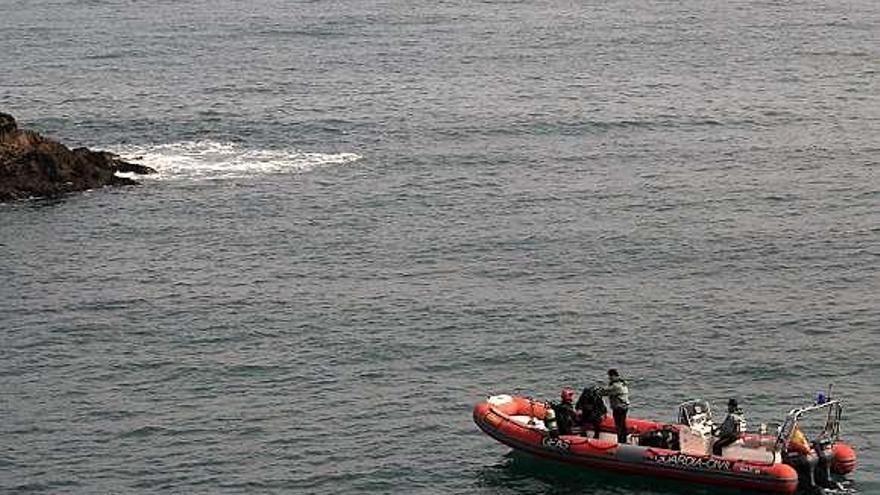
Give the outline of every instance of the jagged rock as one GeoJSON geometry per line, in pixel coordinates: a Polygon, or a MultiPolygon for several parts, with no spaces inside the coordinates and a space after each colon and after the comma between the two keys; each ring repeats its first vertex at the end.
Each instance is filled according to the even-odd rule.
{"type": "Polygon", "coordinates": [[[15,120],[11,115],[0,112],[0,134],[3,134],[17,130],[17,124],[15,120]]]}
{"type": "Polygon", "coordinates": [[[15,120],[11,115],[0,112],[0,201],[32,197],[51,197],[73,192],[113,185],[133,185],[138,183],[128,178],[116,176],[115,172],[131,172],[139,174],[156,173],[152,168],[123,161],[112,153],[81,148],[70,149],[33,131],[19,129],[15,120]]]}

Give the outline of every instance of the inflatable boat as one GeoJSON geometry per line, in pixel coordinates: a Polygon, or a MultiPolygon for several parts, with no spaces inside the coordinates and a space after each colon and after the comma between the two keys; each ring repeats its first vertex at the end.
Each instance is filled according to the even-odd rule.
{"type": "Polygon", "coordinates": [[[800,486],[815,486],[816,457],[826,463],[825,470],[838,474],[845,474],[855,470],[855,454],[852,448],[838,440],[841,404],[835,400],[791,410],[774,435],[742,433],[734,443],[722,449],[721,456],[712,454],[712,431],[714,426],[708,402],[695,400],[680,404],[678,423],[664,423],[640,419],[626,418],[628,441],[619,444],[613,419],[607,415],[601,420],[599,438],[595,438],[592,431],[582,436],[578,430],[566,435],[547,430],[544,419],[551,408],[550,404],[512,395],[494,395],[476,405],[473,411],[474,422],[488,435],[515,450],[581,467],[641,476],[652,476],[688,482],[776,493],[795,493],[800,486]],[[813,444],[816,452],[799,460],[796,454],[788,452],[788,442],[801,421],[807,414],[820,417],[824,423],[813,444]]]}

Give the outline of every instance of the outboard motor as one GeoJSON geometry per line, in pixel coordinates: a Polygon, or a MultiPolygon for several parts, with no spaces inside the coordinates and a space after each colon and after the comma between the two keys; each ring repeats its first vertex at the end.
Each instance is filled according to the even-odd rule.
{"type": "Polygon", "coordinates": [[[783,454],[783,462],[793,467],[796,471],[798,475],[798,488],[804,492],[809,493],[815,490],[816,486],[815,479],[815,473],[818,462],[818,460],[815,456],[805,455],[799,452],[792,452],[790,451],[783,454]]]}
{"type": "Polygon", "coordinates": [[[820,439],[811,444],[817,456],[817,461],[814,470],[814,480],[817,486],[825,488],[836,488],[836,485],[831,478],[831,474],[830,467],[833,460],[833,456],[831,446],[831,441],[827,439],[820,439]]]}
{"type": "Polygon", "coordinates": [[[847,459],[849,469],[840,469],[839,472],[844,473],[851,471],[854,463],[854,456],[848,446],[838,443],[841,414],[842,409],[839,401],[830,399],[820,394],[813,405],[791,410],[788,414],[785,421],[778,431],[775,447],[783,453],[783,462],[795,468],[798,474],[799,489],[809,493],[828,493],[828,489],[846,493],[844,487],[831,478],[831,468],[839,461],[837,451],[845,449],[851,453],[847,459]],[[825,417],[825,425],[812,442],[801,432],[798,422],[807,415],[817,413],[825,417]]]}

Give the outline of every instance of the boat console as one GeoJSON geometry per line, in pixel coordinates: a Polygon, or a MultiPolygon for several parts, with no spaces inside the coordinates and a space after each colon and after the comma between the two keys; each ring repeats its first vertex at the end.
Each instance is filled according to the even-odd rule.
{"type": "Polygon", "coordinates": [[[711,407],[708,401],[700,400],[689,400],[679,405],[678,423],[689,427],[691,431],[704,436],[710,436],[715,424],[712,418],[711,407]]]}
{"type": "MultiPolygon", "coordinates": [[[[694,455],[711,455],[714,441],[713,431],[717,426],[712,416],[712,409],[710,403],[704,400],[689,400],[679,405],[678,421],[681,426],[679,433],[682,452],[694,455]]],[[[771,464],[775,462],[779,462],[780,456],[777,449],[772,449],[768,442],[755,442],[745,436],[732,444],[722,449],[722,457],[771,464]]]]}

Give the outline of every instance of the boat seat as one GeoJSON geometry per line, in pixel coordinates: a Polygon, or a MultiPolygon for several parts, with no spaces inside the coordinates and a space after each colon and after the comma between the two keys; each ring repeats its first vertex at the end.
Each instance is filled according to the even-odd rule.
{"type": "Polygon", "coordinates": [[[743,440],[739,439],[734,443],[722,449],[722,456],[727,458],[754,462],[769,463],[767,464],[781,462],[781,454],[765,447],[747,447],[743,444],[743,440]]]}
{"type": "MultiPolygon", "coordinates": [[[[599,440],[615,443],[617,442],[617,434],[613,432],[600,431],[599,440]]],[[[589,438],[592,438],[592,433],[591,431],[589,438]]]]}
{"type": "Polygon", "coordinates": [[[508,417],[510,420],[523,426],[544,431],[546,431],[546,427],[543,420],[532,416],[526,415],[513,415],[508,417]]]}
{"type": "MultiPolygon", "coordinates": [[[[527,415],[510,415],[509,419],[518,424],[533,429],[541,431],[547,431],[546,426],[543,420],[539,418],[527,415]]],[[[617,435],[613,432],[600,431],[599,441],[600,440],[617,443],[617,435]]],[[[638,435],[634,434],[629,434],[628,443],[633,444],[638,444],[638,435]]],[[[582,430],[580,426],[576,426],[573,433],[576,435],[582,435],[582,430]]],[[[590,431],[588,438],[592,438],[592,431],[590,431]]]]}
{"type": "MultiPolygon", "coordinates": [[[[539,418],[527,415],[512,415],[508,419],[518,424],[533,429],[541,431],[547,431],[546,426],[543,420],[539,418]]],[[[617,439],[616,433],[612,432],[600,431],[599,441],[600,440],[616,443],[617,439]]],[[[637,444],[637,435],[630,435],[630,443],[637,444]]],[[[577,435],[582,435],[582,431],[580,427],[576,427],[574,433],[577,435]]],[[[587,438],[592,439],[592,430],[587,438]]]]}
{"type": "Polygon", "coordinates": [[[711,454],[710,445],[710,439],[693,430],[689,427],[682,424],[679,428],[679,440],[681,453],[700,456],[711,454]]]}

